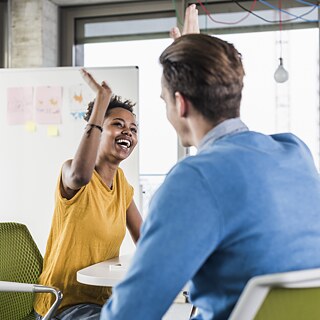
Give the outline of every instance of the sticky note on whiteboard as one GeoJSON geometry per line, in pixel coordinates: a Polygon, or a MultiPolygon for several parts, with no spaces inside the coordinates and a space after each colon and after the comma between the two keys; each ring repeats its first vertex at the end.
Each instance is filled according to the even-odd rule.
{"type": "Polygon", "coordinates": [[[50,136],[58,136],[59,134],[58,127],[54,125],[49,125],[47,128],[47,135],[50,136]]]}
{"type": "Polygon", "coordinates": [[[25,123],[25,130],[28,132],[35,132],[36,130],[36,125],[34,121],[29,121],[25,123]]]}

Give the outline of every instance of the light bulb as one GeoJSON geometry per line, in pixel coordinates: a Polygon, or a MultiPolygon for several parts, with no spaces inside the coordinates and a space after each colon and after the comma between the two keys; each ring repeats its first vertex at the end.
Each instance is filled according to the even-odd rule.
{"type": "Polygon", "coordinates": [[[276,82],[281,83],[282,83],[288,80],[289,76],[289,74],[285,69],[283,66],[283,59],[279,57],[280,63],[274,74],[274,78],[276,82]]]}

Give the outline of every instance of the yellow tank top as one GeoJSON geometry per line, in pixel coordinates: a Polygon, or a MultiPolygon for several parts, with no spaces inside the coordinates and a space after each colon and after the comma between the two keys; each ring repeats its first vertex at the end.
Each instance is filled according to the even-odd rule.
{"type": "MultiPolygon", "coordinates": [[[[126,211],[132,200],[133,194],[133,189],[127,182],[122,170],[119,167],[114,178],[112,190],[107,186],[95,170],[89,184],[80,189],[72,199],[68,200],[62,197],[59,188],[61,175],[56,189],[55,202],[55,208],[50,232],[47,244],[42,274],[39,279],[40,284],[57,287],[62,291],[64,296],[58,311],[60,311],[68,306],[80,303],[93,303],[102,305],[111,296],[111,288],[86,285],[78,283],[76,279],[76,272],[85,267],[118,256],[121,244],[126,233],[126,211]]],[[[45,314],[55,300],[51,294],[37,294],[34,307],[36,312],[41,315],[45,314]]]]}

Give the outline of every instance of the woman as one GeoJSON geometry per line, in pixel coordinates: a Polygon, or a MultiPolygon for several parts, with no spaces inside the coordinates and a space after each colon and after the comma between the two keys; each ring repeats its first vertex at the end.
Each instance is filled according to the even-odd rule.
{"type": "MultiPolygon", "coordinates": [[[[39,280],[40,284],[58,287],[63,292],[64,297],[58,311],[57,319],[98,319],[101,307],[111,294],[111,288],[83,285],[77,282],[76,277],[77,270],[96,263],[118,256],[121,245],[127,226],[135,243],[139,238],[142,219],[133,199],[133,189],[128,183],[119,164],[130,155],[137,143],[137,126],[132,103],[128,101],[122,102],[119,97],[113,96],[110,88],[104,81],[100,86],[88,72],[82,69],[81,73],[85,81],[96,94],[94,102],[90,103],[85,119],[88,123],[73,160],[68,160],[63,164],[56,191],[55,202],[55,209],[50,233],[44,258],[43,271],[39,280]]],[[[53,303],[53,298],[47,294],[39,294],[34,307],[39,320],[44,315],[53,303]]]]}

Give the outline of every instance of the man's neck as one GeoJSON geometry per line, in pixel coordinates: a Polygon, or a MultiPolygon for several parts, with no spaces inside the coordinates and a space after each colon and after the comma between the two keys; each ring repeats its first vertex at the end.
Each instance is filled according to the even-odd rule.
{"type": "Polygon", "coordinates": [[[221,119],[217,121],[213,122],[208,120],[202,116],[198,117],[194,117],[190,122],[190,126],[192,135],[193,144],[195,147],[199,147],[198,146],[201,141],[206,135],[206,134],[217,126],[225,120],[226,119],[221,119]]]}
{"type": "Polygon", "coordinates": [[[199,152],[207,147],[207,146],[212,144],[217,140],[228,135],[234,134],[242,132],[247,131],[249,130],[247,126],[243,123],[239,117],[235,118],[227,119],[218,124],[209,131],[206,134],[199,143],[198,146],[198,152],[199,152]]]}

